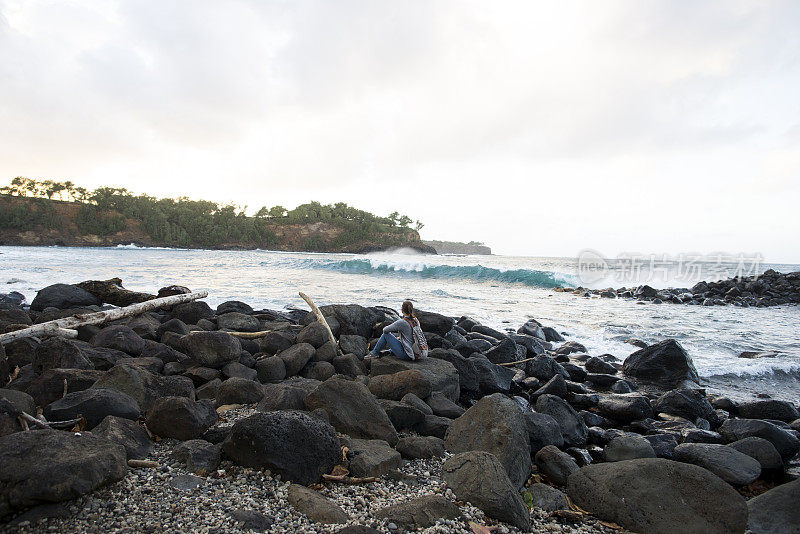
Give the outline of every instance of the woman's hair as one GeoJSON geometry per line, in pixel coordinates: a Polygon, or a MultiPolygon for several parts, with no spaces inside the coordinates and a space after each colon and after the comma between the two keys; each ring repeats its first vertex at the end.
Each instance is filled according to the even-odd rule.
{"type": "Polygon", "coordinates": [[[403,314],[415,318],[414,310],[412,302],[408,300],[405,300],[402,305],[401,310],[403,314]]]}

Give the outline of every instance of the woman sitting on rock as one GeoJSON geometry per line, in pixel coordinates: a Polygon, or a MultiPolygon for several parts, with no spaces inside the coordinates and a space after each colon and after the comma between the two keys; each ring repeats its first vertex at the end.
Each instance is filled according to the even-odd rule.
{"type": "MultiPolygon", "coordinates": [[[[383,328],[383,333],[372,350],[364,359],[378,358],[380,352],[388,346],[390,350],[396,357],[407,360],[413,361],[417,359],[414,349],[415,337],[413,331],[414,327],[419,328],[420,324],[418,319],[414,316],[413,304],[407,300],[403,302],[401,309],[403,317],[383,328]],[[393,333],[395,332],[399,333],[399,340],[393,333]]],[[[427,352],[427,346],[424,346],[425,352],[427,352]]]]}

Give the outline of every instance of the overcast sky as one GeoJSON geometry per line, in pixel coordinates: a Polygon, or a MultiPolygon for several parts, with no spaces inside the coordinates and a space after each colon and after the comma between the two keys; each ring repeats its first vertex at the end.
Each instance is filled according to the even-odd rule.
{"type": "Polygon", "coordinates": [[[0,184],[18,175],[72,181],[83,186],[115,185],[158,196],[186,196],[247,205],[251,212],[266,204],[292,207],[305,201],[344,202],[384,215],[396,210],[424,222],[423,238],[484,241],[501,254],[574,256],[587,247],[612,257],[621,252],[662,253],[761,252],[768,261],[800,261],[800,2],[740,1],[507,2],[499,1],[185,1],[0,1],[0,184]]]}

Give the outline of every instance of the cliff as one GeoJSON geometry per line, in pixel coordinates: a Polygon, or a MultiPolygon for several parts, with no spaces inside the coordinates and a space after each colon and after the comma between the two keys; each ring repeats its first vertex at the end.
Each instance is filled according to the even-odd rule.
{"type": "MultiPolygon", "coordinates": [[[[257,232],[228,232],[213,244],[192,241],[184,233],[174,239],[168,240],[156,238],[148,231],[146,222],[134,216],[125,216],[114,209],[102,209],[84,203],[5,195],[0,195],[0,245],[25,246],[113,246],[132,243],[139,246],[223,249],[263,249],[296,251],[360,253],[405,247],[428,253],[435,253],[434,249],[421,241],[418,232],[407,228],[384,231],[366,230],[354,233],[351,228],[333,221],[317,221],[302,223],[266,220],[248,216],[242,224],[257,226],[257,232]]],[[[220,226],[211,226],[209,230],[216,232],[220,226]]]]}

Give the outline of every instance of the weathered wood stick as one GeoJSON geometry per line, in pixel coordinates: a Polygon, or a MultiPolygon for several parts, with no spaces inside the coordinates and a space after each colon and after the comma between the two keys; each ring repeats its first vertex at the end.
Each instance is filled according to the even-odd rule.
{"type": "Polygon", "coordinates": [[[66,329],[73,330],[80,326],[95,325],[141,314],[158,308],[175,305],[204,298],[208,295],[207,291],[200,291],[191,293],[176,295],[155,299],[124,307],[59,319],[35,325],[19,330],[0,335],[0,345],[19,339],[28,337],[46,335],[66,329]]]}
{"type": "Polygon", "coordinates": [[[323,324],[328,334],[330,340],[336,348],[338,354],[341,355],[342,353],[338,343],[335,338],[333,334],[327,321],[322,313],[312,300],[307,295],[302,292],[299,292],[299,296],[310,306],[318,321],[323,324]]]}
{"type": "Polygon", "coordinates": [[[226,333],[236,337],[244,339],[255,339],[266,336],[267,334],[272,332],[274,330],[265,330],[267,331],[251,332],[238,332],[230,331],[226,333]]]}
{"type": "Polygon", "coordinates": [[[146,460],[129,459],[127,462],[128,466],[134,468],[156,468],[161,465],[154,461],[146,460]]]}

